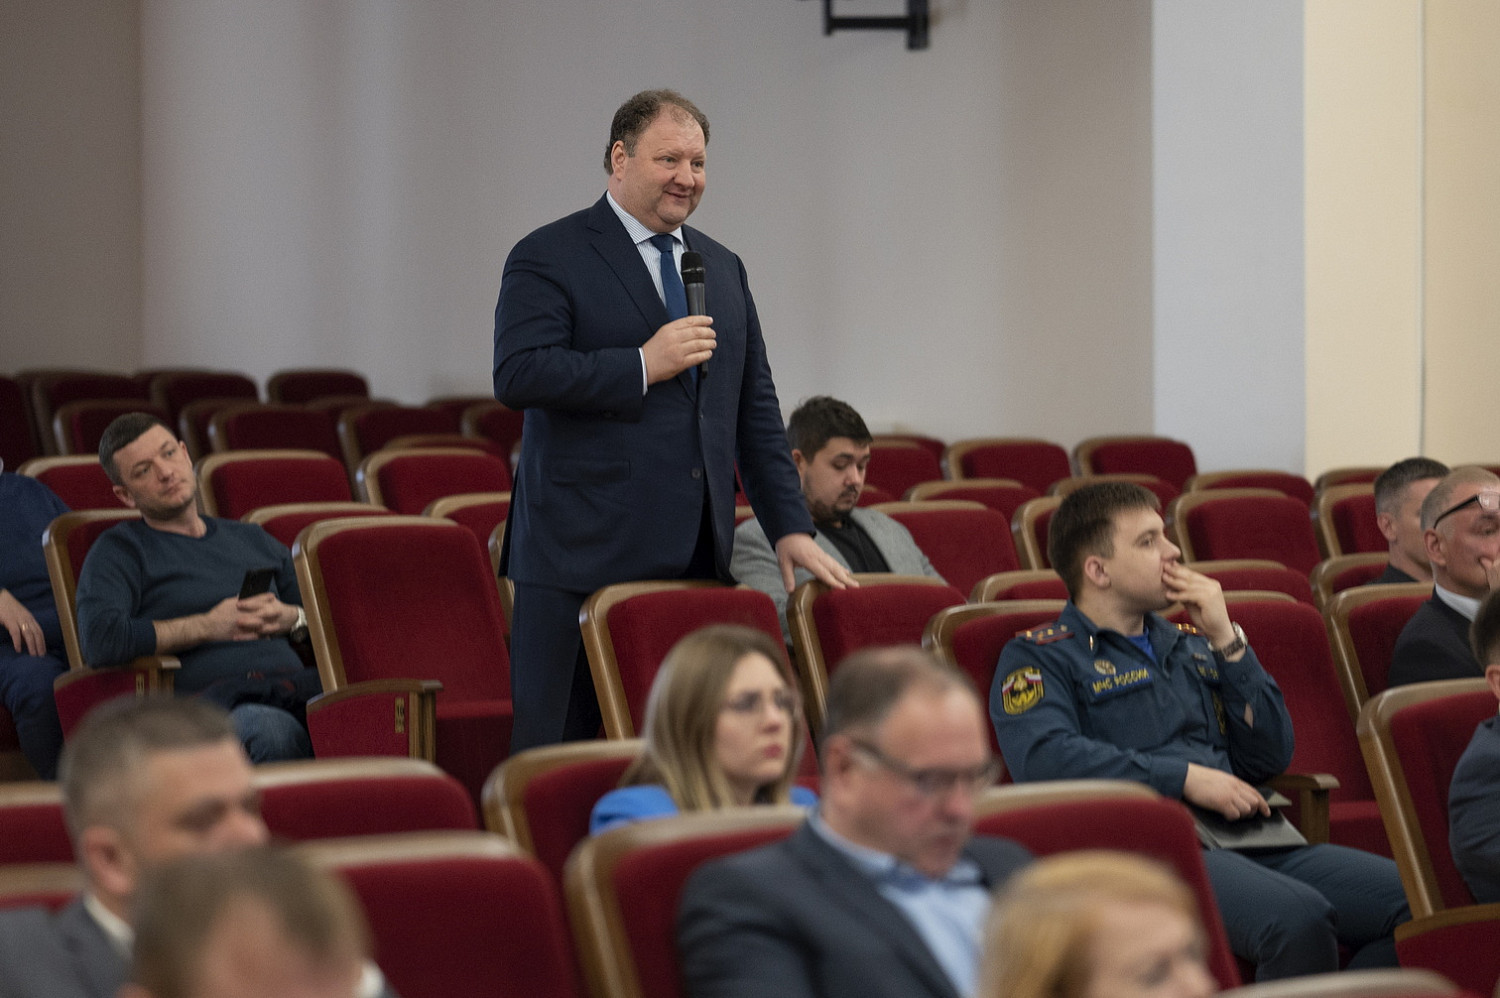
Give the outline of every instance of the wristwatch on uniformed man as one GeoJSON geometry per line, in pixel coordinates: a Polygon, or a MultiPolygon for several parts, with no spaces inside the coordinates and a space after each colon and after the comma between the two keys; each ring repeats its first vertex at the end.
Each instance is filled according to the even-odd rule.
{"type": "Polygon", "coordinates": [[[1211,647],[1211,651],[1217,656],[1225,659],[1243,652],[1247,647],[1247,640],[1243,628],[1237,623],[1232,623],[1234,636],[1233,640],[1222,647],[1217,648],[1211,647]]]}

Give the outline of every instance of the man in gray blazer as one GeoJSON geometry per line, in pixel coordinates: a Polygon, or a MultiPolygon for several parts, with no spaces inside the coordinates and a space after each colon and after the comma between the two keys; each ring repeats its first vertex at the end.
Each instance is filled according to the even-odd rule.
{"type": "Polygon", "coordinates": [[[975,796],[996,778],[999,763],[990,751],[983,706],[966,676],[913,647],[862,650],[844,662],[830,683],[821,769],[822,800],[818,811],[785,841],[703,865],[685,884],[676,930],[688,998],[959,998],[974,992],[983,930],[993,889],[1030,859],[1024,848],[1004,839],[971,837],[975,796]]]}
{"type": "MultiPolygon", "coordinates": [[[[941,578],[904,526],[885,514],[856,506],[863,489],[873,438],[861,416],[848,404],[824,395],[805,400],[793,412],[787,422],[787,435],[805,501],[816,528],[816,543],[842,566],[853,572],[882,572],[924,575],[941,578]]],[[[735,531],[730,573],[743,584],[767,593],[777,605],[785,638],[790,639],[786,615],[788,595],[775,552],[757,518],[742,522],[735,531]]],[[[814,576],[800,567],[794,575],[798,586],[814,576]]]]}
{"type": "MultiPolygon", "coordinates": [[[[83,894],[55,914],[38,908],[0,912],[0,998],[113,998],[126,978],[133,939],[132,904],[142,880],[179,857],[232,851],[267,842],[269,834],[260,814],[260,795],[252,780],[252,769],[227,712],[191,697],[123,698],[97,707],[68,739],[60,765],[65,814],[83,879],[83,894]]],[[[385,985],[378,972],[369,967],[361,994],[381,994],[385,985]]]]}

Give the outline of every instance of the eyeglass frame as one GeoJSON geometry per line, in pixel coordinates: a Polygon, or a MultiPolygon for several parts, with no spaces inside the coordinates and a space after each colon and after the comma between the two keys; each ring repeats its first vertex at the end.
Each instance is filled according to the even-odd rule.
{"type": "Polygon", "coordinates": [[[1477,505],[1486,512],[1493,512],[1500,511],[1500,490],[1490,489],[1485,489],[1454,505],[1439,515],[1433,522],[1431,529],[1435,529],[1443,519],[1471,505],[1477,505]]]}
{"type": "Polygon", "coordinates": [[[994,756],[980,766],[964,770],[940,768],[915,769],[888,756],[873,744],[850,736],[849,741],[855,751],[864,755],[892,774],[900,777],[926,799],[938,799],[951,793],[955,787],[963,785],[968,792],[977,794],[995,783],[1003,770],[1002,760],[994,756]]]}

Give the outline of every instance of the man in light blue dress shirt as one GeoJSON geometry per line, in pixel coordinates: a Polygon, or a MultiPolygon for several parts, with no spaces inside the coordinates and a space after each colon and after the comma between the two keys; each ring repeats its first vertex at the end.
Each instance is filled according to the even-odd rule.
{"type": "Polygon", "coordinates": [[[686,993],[693,998],[776,994],[796,998],[959,998],[974,994],[982,930],[993,889],[1030,858],[1014,841],[971,836],[975,796],[993,781],[999,768],[990,750],[983,707],[966,676],[936,662],[919,648],[909,647],[862,651],[841,664],[830,684],[823,741],[820,809],[784,842],[705,864],[685,886],[677,925],[686,993]]]}

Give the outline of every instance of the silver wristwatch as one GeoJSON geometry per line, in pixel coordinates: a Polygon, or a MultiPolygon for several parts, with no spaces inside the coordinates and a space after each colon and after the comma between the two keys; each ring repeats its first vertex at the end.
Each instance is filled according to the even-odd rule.
{"type": "Polygon", "coordinates": [[[1211,651],[1219,657],[1226,658],[1238,654],[1246,649],[1248,645],[1245,633],[1239,623],[1232,623],[1234,639],[1222,647],[1218,648],[1211,647],[1211,651]]]}

